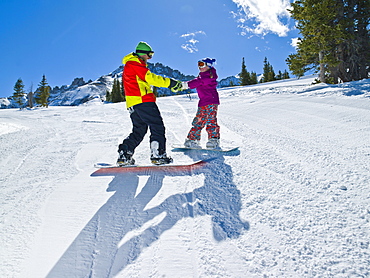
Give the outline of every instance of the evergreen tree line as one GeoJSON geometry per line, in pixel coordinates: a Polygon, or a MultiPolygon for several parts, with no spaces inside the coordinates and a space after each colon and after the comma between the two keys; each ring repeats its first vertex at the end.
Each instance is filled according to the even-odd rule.
{"type": "MultiPolygon", "coordinates": [[[[21,108],[27,105],[32,108],[35,104],[42,107],[48,107],[48,99],[50,95],[51,88],[48,84],[45,75],[43,75],[42,79],[37,88],[35,92],[32,92],[32,86],[28,94],[25,91],[23,82],[21,78],[18,79],[14,87],[14,92],[12,98],[21,108]]],[[[106,101],[114,103],[122,102],[126,101],[124,87],[121,83],[119,78],[114,79],[112,90],[106,92],[106,101]]],[[[281,73],[281,70],[276,76],[273,68],[265,57],[264,64],[264,72],[263,77],[259,82],[266,82],[288,78],[289,78],[289,74],[287,72],[281,73]]],[[[257,74],[254,72],[249,73],[246,68],[244,57],[243,56],[242,65],[242,70],[240,74],[240,85],[249,85],[258,83],[257,74]]],[[[153,91],[158,98],[157,87],[153,87],[153,91]]],[[[235,84],[231,84],[232,87],[235,84]]]]}
{"type": "Polygon", "coordinates": [[[297,53],[289,55],[286,61],[291,72],[298,77],[303,76],[305,72],[314,69],[319,72],[319,81],[329,83],[338,83],[338,78],[343,82],[352,81],[369,78],[370,70],[370,30],[369,26],[370,20],[370,0],[299,0],[292,3],[292,9],[288,11],[297,22],[297,27],[300,31],[301,36],[299,39],[297,47],[297,53]]]}
{"type": "Polygon", "coordinates": [[[106,96],[106,101],[109,102],[116,103],[125,101],[125,97],[124,86],[122,86],[120,80],[118,79],[114,79],[112,90],[111,92],[107,91],[106,96]]]}
{"type": "MultiPolygon", "coordinates": [[[[50,95],[51,88],[48,84],[44,74],[43,77],[38,87],[35,92],[32,92],[32,86],[28,94],[25,92],[23,80],[20,77],[17,81],[14,87],[14,92],[12,98],[21,108],[27,106],[32,108],[35,104],[42,107],[48,107],[48,99],[50,95]]],[[[106,101],[114,103],[122,102],[126,101],[124,87],[121,83],[120,79],[116,78],[113,83],[112,91],[106,91],[106,101]]],[[[156,87],[153,87],[153,91],[157,97],[158,95],[156,87]]]]}
{"type": "MultiPolygon", "coordinates": [[[[264,62],[263,71],[263,75],[261,79],[260,78],[260,83],[268,82],[272,81],[285,79],[289,79],[289,73],[285,70],[283,74],[279,69],[279,71],[277,75],[274,70],[272,65],[268,62],[267,57],[265,57],[264,62]]],[[[256,72],[248,72],[247,67],[246,69],[245,60],[243,56],[242,61],[242,67],[241,72],[239,75],[240,81],[240,85],[244,86],[247,85],[257,84],[258,80],[256,72]]]]}
{"type": "Polygon", "coordinates": [[[40,106],[43,107],[48,107],[48,99],[50,95],[49,91],[50,93],[51,88],[48,84],[45,76],[44,74],[40,83],[39,82],[39,86],[34,93],[33,91],[32,93],[32,86],[28,94],[26,92],[25,93],[23,80],[20,77],[17,81],[14,87],[14,92],[12,97],[13,99],[19,106],[21,108],[25,106],[27,101],[27,107],[28,105],[31,109],[33,107],[35,103],[40,106]]]}
{"type": "MultiPolygon", "coordinates": [[[[45,75],[43,75],[42,79],[39,85],[35,92],[32,92],[32,86],[27,95],[26,91],[24,89],[24,85],[23,81],[20,77],[14,86],[14,92],[12,98],[19,106],[21,108],[25,106],[32,108],[35,104],[42,107],[48,107],[48,101],[50,94],[51,88],[48,84],[45,75]]],[[[107,91],[106,97],[106,101],[114,103],[121,102],[125,101],[124,89],[119,79],[114,79],[113,87],[111,92],[107,91]]]]}

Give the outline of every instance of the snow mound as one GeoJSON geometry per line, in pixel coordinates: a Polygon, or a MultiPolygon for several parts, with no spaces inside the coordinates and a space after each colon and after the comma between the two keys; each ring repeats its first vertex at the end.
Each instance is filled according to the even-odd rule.
{"type": "Polygon", "coordinates": [[[26,127],[17,124],[9,123],[0,122],[0,136],[3,135],[16,132],[22,130],[26,129],[26,127]]]}

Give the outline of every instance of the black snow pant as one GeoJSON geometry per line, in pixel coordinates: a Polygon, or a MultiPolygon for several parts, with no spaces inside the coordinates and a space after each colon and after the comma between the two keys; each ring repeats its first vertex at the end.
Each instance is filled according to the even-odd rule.
{"type": "Polygon", "coordinates": [[[166,152],[166,144],[165,129],[163,121],[158,107],[155,102],[146,102],[134,106],[130,108],[130,116],[133,126],[132,131],[127,138],[124,139],[122,145],[120,143],[118,153],[122,150],[127,151],[134,153],[135,149],[142,141],[149,127],[150,131],[150,139],[151,147],[153,141],[158,141],[158,150],[156,151],[160,156],[166,152]]]}

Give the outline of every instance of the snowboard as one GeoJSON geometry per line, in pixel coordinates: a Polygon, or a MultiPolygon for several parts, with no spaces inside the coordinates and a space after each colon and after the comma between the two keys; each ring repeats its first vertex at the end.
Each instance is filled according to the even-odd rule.
{"type": "Polygon", "coordinates": [[[176,145],[171,146],[173,147],[172,151],[181,151],[194,150],[210,152],[218,152],[227,153],[232,152],[238,150],[239,147],[232,146],[216,148],[215,149],[203,148],[193,148],[185,147],[184,145],[180,144],[176,145]]]}
{"type": "Polygon", "coordinates": [[[189,173],[194,170],[202,168],[209,160],[201,160],[194,162],[186,164],[175,164],[153,165],[155,164],[147,165],[137,165],[117,166],[116,164],[104,163],[96,163],[94,166],[99,169],[92,173],[91,176],[103,176],[120,174],[127,173],[148,173],[152,172],[173,173],[177,173],[181,172],[185,173],[189,173]]]}

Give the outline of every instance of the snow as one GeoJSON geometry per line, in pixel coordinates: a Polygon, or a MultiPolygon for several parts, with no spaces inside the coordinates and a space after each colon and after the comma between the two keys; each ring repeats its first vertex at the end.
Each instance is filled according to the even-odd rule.
{"type": "MultiPolygon", "coordinates": [[[[171,152],[171,144],[183,143],[196,111],[197,100],[194,94],[190,100],[186,95],[160,98],[158,102],[166,127],[169,152],[176,162],[188,162],[212,156],[217,156],[206,168],[189,175],[172,174],[130,175],[91,177],[96,162],[115,162],[117,145],[129,132],[131,124],[124,104],[103,104],[94,100],[78,107],[53,107],[28,110],[0,109],[0,157],[1,185],[0,272],[2,277],[301,277],[370,277],[370,271],[370,97],[370,81],[366,80],[337,85],[311,84],[314,77],[301,78],[243,87],[220,89],[219,120],[223,145],[238,145],[241,152],[230,155],[171,152]]],[[[148,135],[134,153],[136,161],[142,164],[149,162],[148,135]]],[[[203,132],[202,145],[207,140],[203,132]]]]}

